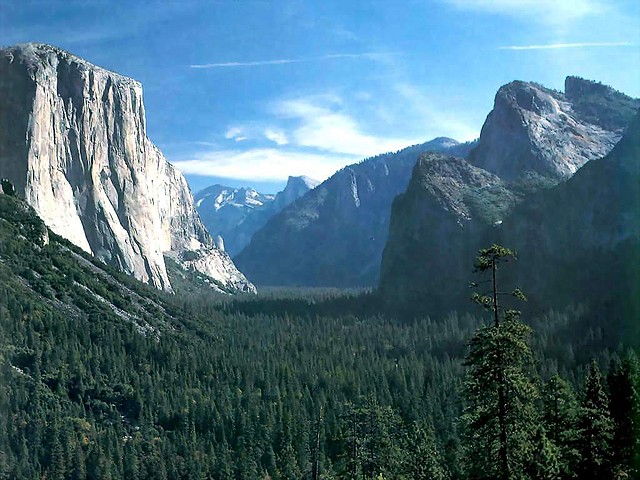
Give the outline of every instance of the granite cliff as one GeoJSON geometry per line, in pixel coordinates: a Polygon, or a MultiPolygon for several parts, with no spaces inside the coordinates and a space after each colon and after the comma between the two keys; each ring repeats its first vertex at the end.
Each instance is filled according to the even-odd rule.
{"type": "Polygon", "coordinates": [[[55,47],[39,44],[26,44],[0,50],[0,177],[6,177],[13,183],[19,196],[23,197],[52,230],[103,261],[161,289],[171,290],[164,255],[171,257],[184,267],[197,269],[213,279],[216,286],[225,291],[250,290],[254,288],[236,268],[228,255],[217,248],[197,214],[189,188],[182,174],[173,167],[147,137],[141,84],[134,80],[95,66],[55,47]]]}
{"type": "Polygon", "coordinates": [[[452,305],[469,305],[467,284],[471,279],[471,269],[477,250],[498,242],[519,251],[522,262],[514,281],[532,286],[533,300],[541,300],[545,292],[567,301],[579,301],[585,284],[594,284],[594,275],[580,274],[587,268],[609,279],[602,269],[593,267],[591,259],[605,253],[612,271],[623,269],[611,252],[618,248],[632,249],[620,258],[637,258],[638,224],[638,164],[638,117],[633,118],[638,101],[599,84],[569,76],[565,95],[550,91],[537,85],[515,82],[499,89],[494,110],[489,114],[477,146],[468,157],[469,163],[461,159],[421,159],[416,166],[408,190],[394,200],[389,240],[384,252],[379,291],[388,304],[423,313],[445,312],[452,305]],[[609,153],[632,120],[623,140],[609,153]],[[571,289],[575,295],[560,295],[571,289]]]}
{"type": "Polygon", "coordinates": [[[513,273],[515,282],[528,286],[531,299],[540,304],[583,301],[592,298],[611,301],[615,297],[616,311],[622,311],[629,322],[640,318],[640,271],[638,267],[640,263],[640,111],[634,119],[623,137],[609,154],[602,158],[590,162],[582,168],[569,180],[546,192],[541,192],[517,206],[496,232],[498,241],[519,251],[519,266],[513,273]]]}
{"type": "Polygon", "coordinates": [[[469,163],[496,174],[506,181],[533,184],[553,184],[570,177],[587,162],[606,155],[619,139],[634,113],[640,106],[640,102],[608,87],[575,77],[566,77],[564,93],[548,89],[538,84],[519,81],[512,82],[500,88],[496,95],[493,109],[489,114],[483,126],[477,147],[469,154],[469,163]]]}
{"type": "MultiPolygon", "coordinates": [[[[452,303],[446,304],[451,298],[451,292],[461,291],[468,282],[470,266],[486,227],[498,224],[505,213],[511,209],[516,201],[516,197],[499,177],[485,170],[473,166],[463,159],[437,154],[427,154],[420,157],[414,169],[407,191],[397,196],[393,202],[389,237],[382,260],[379,290],[391,304],[427,306],[434,311],[447,311],[452,303]]],[[[456,305],[461,300],[456,298],[456,305]]]]}

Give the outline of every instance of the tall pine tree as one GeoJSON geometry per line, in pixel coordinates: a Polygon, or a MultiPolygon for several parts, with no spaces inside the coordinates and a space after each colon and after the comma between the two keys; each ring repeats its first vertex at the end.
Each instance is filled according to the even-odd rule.
{"type": "MultiPolygon", "coordinates": [[[[487,294],[474,293],[473,300],[492,313],[493,321],[491,325],[481,327],[470,341],[470,350],[465,362],[468,369],[464,392],[466,403],[463,414],[467,474],[470,479],[510,480],[527,478],[535,446],[533,437],[538,428],[538,418],[536,402],[539,397],[532,373],[532,354],[528,342],[532,330],[520,321],[518,312],[504,307],[501,301],[503,295],[498,288],[497,275],[500,264],[515,257],[515,252],[496,244],[487,249],[480,250],[475,266],[475,272],[491,274],[489,280],[491,287],[487,294]]],[[[524,296],[518,288],[511,292],[511,296],[524,300],[524,296]]]]}

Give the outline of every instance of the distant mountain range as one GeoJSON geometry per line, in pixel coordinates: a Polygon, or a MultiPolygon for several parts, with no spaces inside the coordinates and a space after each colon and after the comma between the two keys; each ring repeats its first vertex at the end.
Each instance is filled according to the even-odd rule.
{"type": "Polygon", "coordinates": [[[471,143],[461,144],[451,138],[438,138],[429,142],[409,147],[398,152],[383,154],[344,168],[270,219],[253,237],[250,244],[233,259],[237,265],[257,285],[281,285],[332,286],[345,287],[374,285],[377,281],[382,252],[387,239],[391,204],[394,197],[405,189],[417,157],[423,151],[446,151],[463,156],[473,147],[471,143]]]}
{"type": "Polygon", "coordinates": [[[639,206],[638,116],[639,101],[598,83],[568,76],[563,93],[532,83],[514,81],[500,88],[477,141],[463,144],[446,137],[370,158],[342,169],[320,185],[305,177],[290,177],[285,189],[276,195],[215,184],[197,193],[195,203],[184,178],[147,138],[141,85],[134,80],[103,69],[52,46],[28,43],[0,50],[0,177],[6,178],[49,228],[96,258],[155,287],[171,291],[173,282],[194,274],[205,284],[223,292],[256,291],[250,280],[260,285],[299,286],[376,287],[388,304],[445,311],[465,300],[469,269],[478,248],[498,240],[521,251],[522,268],[514,280],[533,284],[533,300],[542,302],[545,294],[569,301],[592,292],[605,279],[617,293],[638,286],[638,271],[628,266],[638,259],[639,206]]]}
{"type": "Polygon", "coordinates": [[[238,253],[249,244],[254,233],[258,230],[272,217],[294,201],[321,183],[305,176],[289,177],[285,188],[277,194],[262,194],[249,187],[241,188],[232,188],[217,184],[206,188],[195,194],[196,207],[205,225],[211,234],[222,238],[225,250],[232,256],[238,253]]]}
{"type": "Polygon", "coordinates": [[[442,250],[457,256],[457,242],[472,242],[477,227],[501,221],[513,207],[536,191],[549,188],[569,178],[587,162],[605,156],[620,138],[640,102],[604,85],[574,77],[567,77],[564,94],[533,83],[515,81],[500,88],[476,144],[460,145],[450,139],[439,139],[392,154],[382,155],[345,168],[273,218],[255,234],[251,243],[234,259],[239,267],[256,284],[354,287],[377,285],[387,237],[391,239],[385,258],[381,288],[396,295],[410,295],[410,282],[403,282],[403,289],[391,289],[388,280],[412,262],[417,284],[424,258],[414,259],[413,253],[427,245],[435,246],[433,262],[446,272],[448,263],[463,260],[439,254],[442,250]],[[413,205],[401,195],[389,237],[392,198],[404,192],[409,183],[408,195],[421,189],[431,194],[430,206],[413,205]],[[439,152],[459,159],[449,161],[438,155],[423,156],[414,170],[418,157],[428,151],[439,152]],[[395,240],[399,234],[416,243],[399,249],[395,240]],[[409,182],[413,169],[414,181],[409,182]]]}

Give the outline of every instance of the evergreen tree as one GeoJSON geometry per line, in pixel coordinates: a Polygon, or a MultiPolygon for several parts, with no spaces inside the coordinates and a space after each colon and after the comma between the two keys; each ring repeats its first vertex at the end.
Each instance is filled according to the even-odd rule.
{"type": "Polygon", "coordinates": [[[574,470],[580,456],[576,449],[577,435],[577,422],[579,410],[578,403],[572,388],[566,381],[556,374],[551,377],[544,387],[543,392],[543,418],[548,438],[557,448],[557,454],[562,479],[574,478],[574,470]]]}
{"type": "MultiPolygon", "coordinates": [[[[464,392],[466,402],[463,417],[467,474],[472,479],[490,479],[511,480],[524,478],[535,447],[533,437],[539,422],[536,406],[538,394],[531,371],[533,357],[528,342],[532,330],[521,322],[516,311],[504,308],[499,300],[501,294],[497,285],[497,273],[499,264],[515,257],[515,252],[500,246],[494,245],[487,249],[480,250],[475,267],[476,272],[489,272],[491,287],[489,294],[474,294],[473,299],[493,314],[493,324],[481,327],[470,341],[470,350],[465,362],[468,368],[464,392]]],[[[520,299],[524,299],[522,292],[518,288],[510,294],[520,299]]]]}
{"type": "Polygon", "coordinates": [[[614,473],[620,476],[625,475],[629,477],[640,476],[640,412],[639,369],[638,360],[634,352],[630,351],[622,361],[617,359],[612,363],[607,377],[610,395],[610,408],[614,431],[611,445],[614,473]]]}
{"type": "Polygon", "coordinates": [[[577,445],[580,456],[580,460],[577,466],[577,472],[579,480],[599,480],[612,477],[610,465],[611,444],[613,431],[613,424],[609,412],[608,398],[602,384],[601,372],[597,364],[594,360],[590,366],[585,382],[578,423],[578,440],[577,445]]]}
{"type": "Polygon", "coordinates": [[[404,464],[404,474],[409,478],[415,480],[447,480],[448,476],[443,464],[443,459],[436,445],[434,432],[432,428],[423,426],[417,423],[413,424],[409,432],[409,438],[407,448],[407,454],[404,464]]]}
{"type": "Polygon", "coordinates": [[[561,478],[561,464],[558,449],[554,443],[548,439],[546,434],[543,428],[538,427],[532,440],[532,449],[531,456],[527,463],[526,469],[529,480],[559,480],[561,478]]]}

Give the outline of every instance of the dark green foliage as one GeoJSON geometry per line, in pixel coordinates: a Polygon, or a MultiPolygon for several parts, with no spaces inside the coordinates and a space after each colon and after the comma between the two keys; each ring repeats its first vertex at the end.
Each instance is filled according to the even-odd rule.
{"type": "MultiPolygon", "coordinates": [[[[186,479],[306,479],[311,477],[316,457],[320,479],[350,478],[352,464],[369,478],[382,474],[387,479],[461,478],[460,465],[464,459],[457,430],[466,341],[477,327],[477,319],[455,313],[438,319],[385,316],[375,311],[375,294],[329,290],[310,292],[267,292],[263,296],[222,299],[199,288],[199,295],[163,295],[100,263],[49,231],[49,244],[35,243],[41,237],[36,216],[5,195],[0,197],[0,256],[0,478],[17,479],[67,478],[186,479]],[[354,463],[349,461],[354,440],[359,447],[354,463]],[[355,417],[355,435],[349,430],[355,417]]],[[[583,357],[597,356],[604,365],[610,360],[608,324],[594,325],[585,309],[575,308],[549,313],[531,321],[536,330],[532,343],[542,372],[559,370],[574,386],[582,382],[583,357]],[[591,340],[585,347],[573,333],[578,330],[591,340]]],[[[542,455],[535,464],[550,465],[549,455],[542,455]]]]}
{"type": "Polygon", "coordinates": [[[517,197],[504,185],[501,184],[497,185],[490,185],[483,187],[469,187],[464,190],[463,194],[463,198],[470,208],[472,217],[477,218],[482,222],[486,224],[493,224],[503,219],[510,211],[516,203],[517,197]]]}
{"type": "Polygon", "coordinates": [[[0,193],[4,193],[6,195],[11,196],[15,196],[16,193],[13,185],[8,179],[4,178],[3,178],[1,179],[0,180],[0,193]]]}
{"type": "Polygon", "coordinates": [[[447,480],[449,476],[444,466],[444,462],[443,457],[436,444],[435,433],[431,427],[420,424],[416,422],[412,427],[409,433],[408,447],[408,452],[405,461],[405,471],[408,478],[415,480],[447,480]]]}
{"type": "Polygon", "coordinates": [[[524,477],[533,480],[557,480],[561,478],[561,464],[557,447],[547,436],[543,428],[537,427],[531,438],[531,446],[530,457],[526,460],[525,473],[524,477]]]}
{"type": "MultiPolygon", "coordinates": [[[[474,266],[475,272],[491,274],[489,281],[491,286],[488,294],[474,293],[473,300],[493,314],[493,325],[479,328],[470,343],[470,352],[465,362],[468,369],[464,395],[467,402],[462,419],[465,431],[468,476],[473,479],[501,479],[505,480],[526,478],[526,471],[532,471],[534,476],[555,475],[553,455],[547,447],[544,432],[540,431],[537,438],[533,437],[539,422],[536,409],[538,395],[531,369],[533,357],[528,341],[533,330],[519,321],[519,312],[501,305],[503,293],[498,290],[497,273],[500,264],[516,257],[516,252],[494,243],[491,247],[479,250],[474,266]],[[533,456],[537,449],[539,456],[533,456]]],[[[510,295],[520,300],[527,300],[520,289],[515,289],[510,295]]]]}
{"type": "Polygon", "coordinates": [[[534,449],[533,436],[537,422],[536,403],[538,393],[530,373],[532,355],[527,342],[532,330],[517,320],[507,320],[498,325],[485,326],[478,331],[470,342],[470,352],[465,363],[468,367],[465,389],[466,405],[462,419],[465,426],[466,461],[469,477],[475,479],[500,479],[502,472],[499,457],[501,443],[500,408],[499,390],[501,385],[505,387],[504,412],[510,478],[524,478],[525,469],[534,449]]]}
{"type": "Polygon", "coordinates": [[[609,402],[602,381],[600,370],[595,361],[591,363],[585,382],[580,407],[578,423],[578,435],[577,446],[580,458],[576,471],[581,480],[612,478],[612,471],[610,459],[612,453],[611,446],[613,431],[613,424],[609,411],[609,402]]]}
{"type": "Polygon", "coordinates": [[[47,228],[31,207],[14,196],[5,194],[0,194],[0,222],[3,222],[3,234],[8,236],[14,234],[23,235],[28,241],[43,247],[47,233],[47,228]]]}
{"type": "Polygon", "coordinates": [[[625,129],[640,107],[640,100],[628,96],[602,83],[583,79],[578,77],[567,77],[565,81],[565,95],[572,103],[574,111],[583,119],[591,123],[612,131],[625,129]]]}
{"type": "Polygon", "coordinates": [[[402,421],[393,408],[381,406],[375,398],[370,397],[358,404],[348,404],[346,410],[341,418],[342,430],[340,436],[343,440],[346,447],[344,462],[344,470],[355,478],[373,479],[381,475],[386,476],[396,474],[401,471],[404,442],[402,421]]]}
{"type": "Polygon", "coordinates": [[[613,423],[613,436],[611,447],[613,464],[616,468],[615,474],[620,476],[624,474],[632,478],[640,474],[640,366],[637,357],[633,351],[629,351],[623,360],[615,358],[611,366],[607,377],[610,395],[610,410],[613,423]]]}
{"type": "Polygon", "coordinates": [[[579,460],[579,454],[576,448],[578,434],[577,429],[578,411],[578,403],[571,385],[555,373],[548,381],[542,391],[543,407],[543,423],[548,437],[556,448],[556,454],[562,478],[571,478],[573,469],[579,460]]]}

